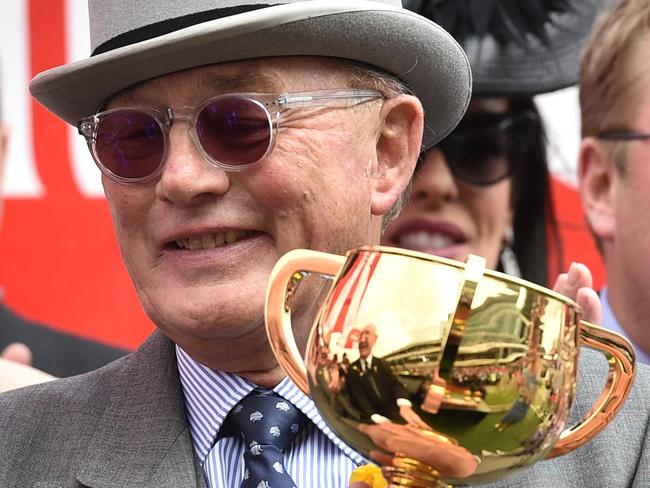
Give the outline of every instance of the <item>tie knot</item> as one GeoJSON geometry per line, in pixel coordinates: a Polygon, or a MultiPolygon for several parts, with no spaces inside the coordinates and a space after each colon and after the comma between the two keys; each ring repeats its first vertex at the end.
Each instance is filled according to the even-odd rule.
{"type": "Polygon", "coordinates": [[[250,449],[257,445],[271,445],[281,450],[285,449],[293,440],[306,423],[307,419],[302,412],[289,402],[272,391],[254,390],[240,401],[229,413],[224,422],[222,435],[227,436],[242,435],[245,445],[250,449]]]}

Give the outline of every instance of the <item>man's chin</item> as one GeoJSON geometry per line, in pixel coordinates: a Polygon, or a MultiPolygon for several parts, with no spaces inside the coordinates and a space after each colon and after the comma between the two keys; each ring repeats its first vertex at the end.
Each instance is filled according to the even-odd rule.
{"type": "Polygon", "coordinates": [[[173,340],[175,338],[189,340],[205,340],[216,339],[231,340],[248,336],[265,335],[263,312],[262,308],[257,315],[248,310],[244,313],[227,310],[201,310],[176,308],[172,311],[149,314],[151,319],[161,331],[173,340]]]}

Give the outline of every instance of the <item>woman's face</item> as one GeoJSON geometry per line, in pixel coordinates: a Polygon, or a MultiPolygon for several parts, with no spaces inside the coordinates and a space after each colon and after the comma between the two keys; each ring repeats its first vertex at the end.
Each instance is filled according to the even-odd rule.
{"type": "MultiPolygon", "coordinates": [[[[493,268],[497,266],[505,236],[512,223],[511,197],[512,179],[507,177],[495,183],[481,186],[465,182],[453,174],[445,154],[438,146],[429,150],[418,165],[414,179],[411,199],[400,215],[386,230],[382,242],[386,245],[411,249],[465,262],[469,253],[486,257],[488,267],[493,268]]],[[[466,126],[480,120],[498,120],[498,115],[506,113],[509,108],[507,98],[474,98],[461,125],[466,126]]],[[[490,165],[506,167],[505,155],[490,156],[490,165]]]]}

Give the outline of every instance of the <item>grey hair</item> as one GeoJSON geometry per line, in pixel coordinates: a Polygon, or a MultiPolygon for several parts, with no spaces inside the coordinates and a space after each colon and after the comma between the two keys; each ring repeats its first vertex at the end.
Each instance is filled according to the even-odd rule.
{"type": "MultiPolygon", "coordinates": [[[[392,74],[370,65],[355,62],[351,64],[350,72],[352,88],[359,88],[379,91],[387,97],[392,97],[404,94],[413,94],[409,87],[401,80],[392,74]]],[[[413,174],[407,185],[398,198],[394,205],[383,215],[382,226],[382,233],[387,227],[400,213],[410,198],[413,179],[413,174]]]]}

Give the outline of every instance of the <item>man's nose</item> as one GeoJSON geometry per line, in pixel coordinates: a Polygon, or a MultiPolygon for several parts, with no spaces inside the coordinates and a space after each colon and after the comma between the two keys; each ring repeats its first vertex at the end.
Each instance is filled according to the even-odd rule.
{"type": "Polygon", "coordinates": [[[413,181],[412,200],[433,204],[437,204],[457,198],[458,194],[458,188],[457,183],[451,171],[443,152],[437,148],[431,148],[423,157],[419,163],[413,181]]]}
{"type": "Polygon", "coordinates": [[[166,161],[161,177],[156,188],[157,197],[181,205],[190,205],[202,195],[221,195],[227,192],[230,186],[230,178],[225,171],[208,161],[196,145],[190,135],[188,123],[184,121],[175,123],[168,134],[168,143],[166,161]]]}

